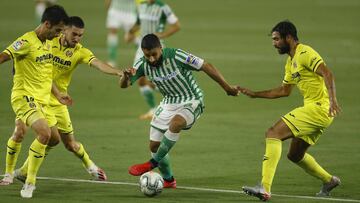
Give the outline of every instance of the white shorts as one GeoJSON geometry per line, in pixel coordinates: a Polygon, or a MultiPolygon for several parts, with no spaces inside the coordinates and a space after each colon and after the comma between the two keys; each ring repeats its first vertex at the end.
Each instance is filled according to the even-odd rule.
{"type": "Polygon", "coordinates": [[[107,28],[114,28],[118,29],[120,28],[127,32],[133,27],[136,22],[137,18],[135,13],[127,12],[121,12],[115,9],[109,9],[107,16],[107,20],[106,24],[107,28]]]}
{"type": "Polygon", "coordinates": [[[183,129],[190,129],[198,118],[199,118],[202,113],[204,108],[203,103],[199,100],[194,100],[179,104],[165,104],[161,103],[157,108],[154,114],[154,116],[151,122],[151,126],[156,129],[164,133],[169,127],[171,119],[176,115],[179,115],[183,117],[186,121],[186,127],[183,129]]]}

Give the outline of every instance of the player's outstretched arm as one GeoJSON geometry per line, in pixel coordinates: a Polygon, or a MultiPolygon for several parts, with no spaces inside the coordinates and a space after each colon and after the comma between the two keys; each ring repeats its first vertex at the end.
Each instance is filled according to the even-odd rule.
{"type": "Polygon", "coordinates": [[[169,37],[179,31],[181,27],[180,28],[180,24],[179,21],[177,21],[173,24],[169,24],[167,28],[164,32],[158,33],[154,33],[160,38],[158,39],[163,39],[169,37]]]}
{"type": "Polygon", "coordinates": [[[249,89],[240,87],[240,89],[239,87],[241,93],[248,96],[252,98],[262,98],[273,99],[282,97],[286,97],[290,95],[293,87],[293,85],[289,84],[282,84],[281,86],[268,90],[261,91],[255,92],[249,89]]]}
{"type": "Polygon", "coordinates": [[[341,112],[341,109],[337,101],[336,94],[336,90],[334,77],[332,73],[329,68],[328,69],[324,63],[323,63],[321,64],[320,64],[316,71],[317,74],[323,77],[329,96],[330,105],[329,112],[329,116],[333,117],[337,115],[341,112]]]}
{"type": "Polygon", "coordinates": [[[226,92],[228,95],[233,96],[238,96],[239,94],[239,87],[237,86],[230,86],[226,81],[222,75],[212,64],[205,62],[204,63],[201,68],[201,70],[205,72],[208,76],[218,83],[226,92]]]}
{"type": "Polygon", "coordinates": [[[102,72],[107,74],[116,75],[121,77],[123,76],[123,72],[119,69],[114,68],[106,63],[98,59],[95,59],[91,61],[91,66],[95,67],[96,68],[102,72]]]}
{"type": "Polygon", "coordinates": [[[11,59],[9,55],[3,52],[1,53],[0,54],[0,64],[1,64],[11,59]]]}

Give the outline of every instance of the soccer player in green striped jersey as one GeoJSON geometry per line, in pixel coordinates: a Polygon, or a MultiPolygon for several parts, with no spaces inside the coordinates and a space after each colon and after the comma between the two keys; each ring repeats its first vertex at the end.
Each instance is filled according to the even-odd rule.
{"type": "Polygon", "coordinates": [[[161,103],[157,108],[151,122],[150,135],[150,149],[152,153],[152,157],[149,161],[142,164],[133,165],[128,169],[131,175],[138,176],[157,167],[158,167],[164,179],[164,188],[176,188],[176,183],[170,165],[169,151],[175,144],[179,138],[180,132],[182,130],[190,129],[202,113],[204,108],[203,99],[203,93],[192,74],[192,71],[203,71],[223,88],[228,95],[235,96],[239,95],[239,87],[229,85],[219,71],[213,66],[202,59],[180,49],[168,48],[162,48],[159,38],[153,34],[149,34],[142,38],[141,46],[145,56],[135,62],[134,68],[124,71],[124,76],[120,81],[120,87],[125,88],[132,84],[138,79],[143,76],[155,84],[163,96],[161,103]]]}
{"type": "Polygon", "coordinates": [[[136,11],[136,4],[135,0],[105,0],[105,6],[107,10],[107,15],[106,26],[108,30],[107,40],[108,56],[108,62],[111,66],[115,66],[117,64],[118,48],[119,41],[118,40],[118,30],[121,29],[125,32],[124,39],[128,38],[129,30],[133,27],[136,22],[137,18],[136,11]]]}
{"type": "MultiPolygon", "coordinates": [[[[162,40],[172,35],[180,30],[180,25],[179,21],[177,17],[172,10],[168,5],[159,0],[146,0],[141,3],[138,7],[138,18],[137,22],[134,27],[130,30],[129,35],[128,41],[133,39],[136,31],[140,30],[141,36],[142,37],[148,34],[153,33],[157,35],[161,39],[161,43],[164,44],[162,40]]],[[[143,77],[137,81],[140,87],[140,91],[144,98],[150,109],[148,112],[140,116],[140,119],[151,119],[153,115],[156,106],[153,91],[154,85],[143,77]]],[[[143,56],[142,48],[139,46],[136,53],[135,61],[143,56]]]]}
{"type": "Polygon", "coordinates": [[[288,154],[288,159],[299,166],[308,174],[322,181],[323,185],[317,196],[328,196],[331,190],[340,184],[340,179],[324,170],[311,155],[307,151],[310,146],[314,145],[327,127],[332,123],[333,119],[341,110],[337,102],[334,77],[332,73],[325,63],[321,56],[312,48],[299,42],[295,25],[288,21],[281,21],[272,30],[272,36],[273,44],[280,54],[288,54],[287,62],[286,60],[284,79],[281,86],[269,90],[259,91],[255,92],[245,88],[240,88],[241,92],[246,95],[253,98],[264,98],[271,99],[289,96],[294,86],[297,86],[304,98],[304,105],[293,110],[285,115],[270,128],[266,131],[266,147],[262,165],[262,179],[260,185],[253,187],[243,186],[244,193],[255,196],[264,201],[271,199],[271,186],[282,151],[282,141],[292,139],[288,154]]]}

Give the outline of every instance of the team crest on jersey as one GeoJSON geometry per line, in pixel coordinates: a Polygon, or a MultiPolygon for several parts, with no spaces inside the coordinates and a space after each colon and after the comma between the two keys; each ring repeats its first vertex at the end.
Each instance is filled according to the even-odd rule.
{"type": "Polygon", "coordinates": [[[19,41],[16,41],[13,45],[14,50],[16,51],[20,50],[24,43],[22,40],[17,40],[19,41]]]}
{"type": "Polygon", "coordinates": [[[65,54],[66,54],[67,57],[71,57],[73,54],[73,52],[69,50],[67,50],[65,54]]]}
{"type": "Polygon", "coordinates": [[[189,54],[187,58],[186,57],[186,61],[189,65],[190,64],[197,66],[199,63],[199,58],[190,54],[189,54]]]}
{"type": "Polygon", "coordinates": [[[32,102],[29,102],[29,107],[35,109],[36,108],[36,104],[32,102]]]}

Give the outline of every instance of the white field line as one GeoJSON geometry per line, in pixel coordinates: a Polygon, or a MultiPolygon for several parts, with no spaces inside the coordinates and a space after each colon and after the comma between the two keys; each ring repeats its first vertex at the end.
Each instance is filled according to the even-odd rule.
{"type": "MultiPolygon", "coordinates": [[[[76,179],[63,178],[49,177],[37,177],[37,179],[42,180],[51,180],[55,181],[74,182],[89,183],[102,184],[123,185],[139,186],[138,185],[137,183],[122,182],[117,181],[96,181],[92,180],[76,179]]],[[[276,194],[272,194],[272,196],[283,197],[302,199],[321,200],[328,201],[349,202],[356,202],[360,203],[360,200],[352,199],[341,199],[339,198],[321,197],[306,196],[292,195],[276,194]]],[[[242,191],[223,189],[202,188],[197,187],[177,186],[177,188],[182,189],[188,190],[205,191],[210,192],[229,193],[233,193],[244,194],[244,192],[242,191]]]]}

